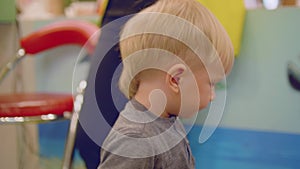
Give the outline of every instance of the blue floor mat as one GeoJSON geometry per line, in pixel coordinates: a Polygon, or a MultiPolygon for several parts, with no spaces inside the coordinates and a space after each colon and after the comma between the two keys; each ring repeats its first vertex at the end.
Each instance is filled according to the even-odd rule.
{"type": "MultiPolygon", "coordinates": [[[[52,122],[51,124],[39,124],[39,141],[40,147],[39,145],[40,156],[44,158],[54,158],[63,159],[63,157],[65,146],[68,129],[69,125],[69,121],[60,121],[56,122],[52,122]]],[[[75,151],[74,160],[75,164],[76,162],[77,161],[81,161],[81,159],[77,151],[75,151]]]]}
{"type": "MultiPolygon", "coordinates": [[[[224,128],[218,128],[209,140],[203,144],[199,144],[198,140],[202,127],[195,124],[188,135],[193,155],[194,155],[196,163],[196,169],[300,169],[300,135],[283,133],[243,130],[224,128]]],[[[40,125],[40,150],[41,156],[48,158],[55,157],[62,159],[66,134],[68,125],[68,122],[59,122],[54,125],[40,125]]],[[[75,161],[80,160],[80,158],[77,154],[75,157],[75,161]]]]}
{"type": "Polygon", "coordinates": [[[202,126],[194,126],[188,135],[193,155],[194,155],[196,163],[196,169],[300,169],[300,135],[270,132],[263,132],[246,130],[242,130],[222,128],[218,128],[209,140],[203,144],[199,144],[198,139],[202,126]]]}

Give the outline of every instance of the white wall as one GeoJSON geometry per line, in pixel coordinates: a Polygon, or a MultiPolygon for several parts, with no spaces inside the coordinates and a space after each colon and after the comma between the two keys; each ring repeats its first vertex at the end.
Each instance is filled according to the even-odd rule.
{"type": "MultiPolygon", "coordinates": [[[[38,157],[37,130],[36,126],[31,124],[32,125],[0,125],[0,136],[1,140],[0,149],[0,160],[1,168],[7,168],[16,169],[21,166],[25,169],[38,169],[38,157]]],[[[34,73],[32,67],[32,60],[27,58],[23,60],[22,64],[18,65],[14,71],[8,75],[6,79],[0,85],[0,93],[12,93],[18,91],[33,91],[35,87],[34,86],[34,73]]],[[[16,51],[18,48],[18,43],[16,33],[16,27],[12,24],[0,24],[0,38],[1,36],[0,45],[0,66],[3,66],[10,58],[14,56],[16,51]]]]}

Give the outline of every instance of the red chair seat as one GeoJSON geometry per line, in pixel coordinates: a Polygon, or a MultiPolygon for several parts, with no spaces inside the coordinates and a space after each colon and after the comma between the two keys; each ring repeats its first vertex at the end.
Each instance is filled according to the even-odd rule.
{"type": "Polygon", "coordinates": [[[66,112],[72,112],[73,108],[73,96],[69,94],[61,94],[39,93],[19,93],[17,94],[10,94],[0,95],[0,117],[21,117],[38,116],[50,114],[54,114],[60,116],[61,116],[66,112]]]}

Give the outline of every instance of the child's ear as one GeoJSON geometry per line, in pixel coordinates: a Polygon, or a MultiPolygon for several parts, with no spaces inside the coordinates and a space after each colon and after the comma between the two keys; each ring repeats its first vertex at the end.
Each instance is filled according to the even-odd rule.
{"type": "Polygon", "coordinates": [[[178,93],[180,88],[179,87],[181,81],[185,72],[186,72],[186,66],[183,64],[176,64],[174,65],[169,69],[168,74],[166,79],[167,83],[174,92],[178,93]]]}

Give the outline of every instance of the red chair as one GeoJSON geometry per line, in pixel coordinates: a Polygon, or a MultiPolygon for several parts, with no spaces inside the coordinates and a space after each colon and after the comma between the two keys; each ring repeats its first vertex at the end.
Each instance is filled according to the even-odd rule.
{"type": "MultiPolygon", "coordinates": [[[[80,83],[80,84],[77,96],[74,99],[72,94],[48,93],[22,93],[6,94],[0,95],[0,124],[9,124],[33,122],[38,123],[66,119],[71,119],[68,136],[66,141],[64,159],[62,168],[66,169],[71,167],[77,123],[77,119],[83,99],[82,95],[86,86],[86,82],[84,81],[80,83]]],[[[72,21],[62,21],[53,23],[21,39],[20,42],[21,49],[19,49],[15,57],[0,70],[0,84],[5,77],[22,58],[27,54],[31,54],[30,56],[58,46],[69,44],[77,44],[81,46],[84,46],[88,53],[92,53],[96,44],[98,39],[96,35],[94,35],[99,29],[95,24],[83,21],[76,20],[72,21]],[[93,35],[94,39],[90,39],[93,35]]]]}

